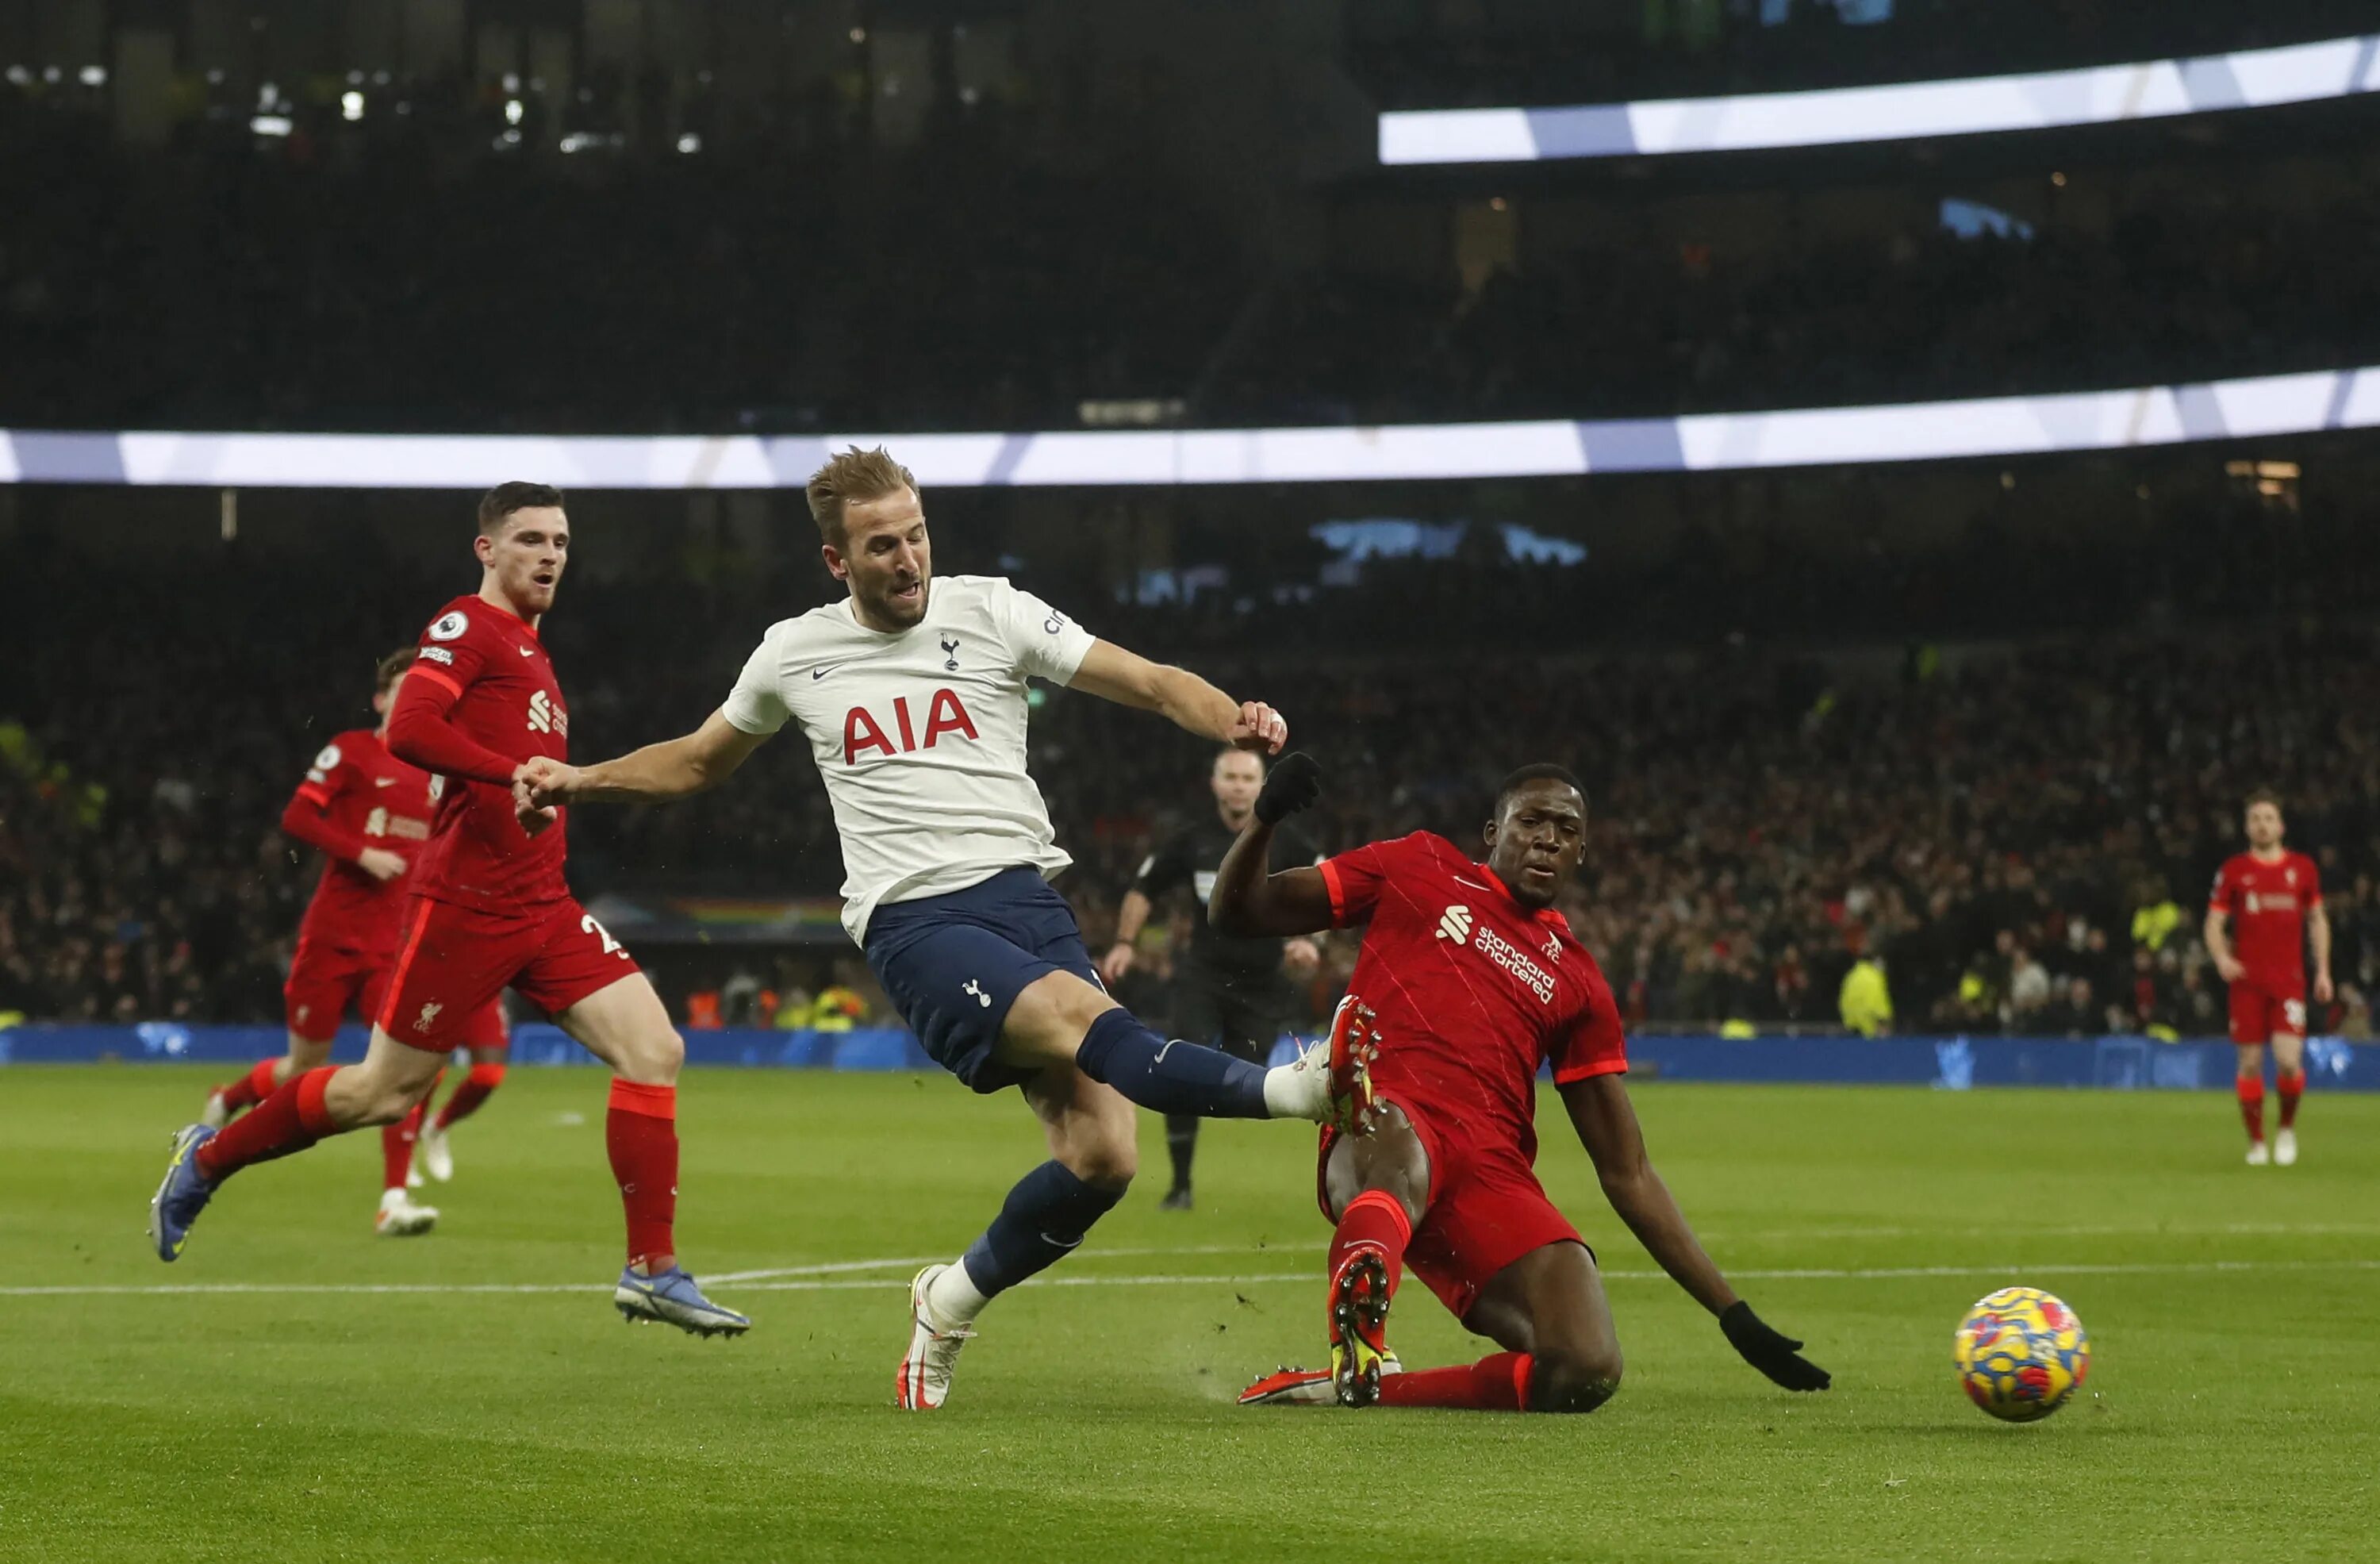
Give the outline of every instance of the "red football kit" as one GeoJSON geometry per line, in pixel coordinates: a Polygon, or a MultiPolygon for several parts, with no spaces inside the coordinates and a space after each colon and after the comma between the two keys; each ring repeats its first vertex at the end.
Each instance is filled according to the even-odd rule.
{"type": "MultiPolygon", "coordinates": [[[[436,793],[430,775],[389,754],[376,732],[359,729],[338,734],[321,751],[282,814],[283,832],[324,852],[326,863],[303,919],[284,995],[289,1031],[310,1041],[328,1042],[349,1013],[370,1022],[379,1016],[397,947],[411,870],[430,835],[436,793]],[[382,883],[358,865],[361,853],[375,847],[407,859],[408,872],[382,883]]],[[[469,1046],[497,1046],[505,1041],[501,1009],[492,1003],[468,1017],[469,1046]]]]}
{"type": "MultiPolygon", "coordinates": [[[[1430,1170],[1429,1210],[1414,1231],[1404,1260],[1458,1319],[1464,1317],[1488,1282],[1505,1266],[1548,1242],[1585,1240],[1546,1195],[1534,1172],[1536,1083],[1540,1066],[1549,1063],[1560,1084],[1627,1069],[1624,1038],[1615,999],[1597,964],[1557,910],[1524,908],[1489,868],[1472,861],[1443,837],[1426,832],[1343,852],[1320,865],[1337,927],[1369,922],[1349,990],[1376,1013],[1380,1053],[1371,1069],[1376,1094],[1403,1110],[1427,1151],[1430,1170]]],[[[1325,1130],[1321,1163],[1326,1167],[1334,1134],[1325,1130]]]]}
{"type": "Polygon", "coordinates": [[[2322,905],[2318,866],[2305,854],[2287,850],[2269,863],[2248,852],[2233,856],[2219,870],[2210,896],[2210,910],[2228,915],[2233,953],[2246,971],[2228,989],[2231,1040],[2240,1045],[2262,1045],[2275,1033],[2302,1035],[2306,1032],[2304,932],[2306,911],[2322,905]]]}
{"type": "Polygon", "coordinates": [[[399,1041],[434,1052],[451,1048],[468,1016],[508,985],[551,1014],[563,1010],[639,969],[571,895],[564,878],[565,823],[561,819],[531,837],[516,818],[509,778],[516,764],[535,756],[566,759],[568,715],[550,659],[533,627],[504,609],[471,594],[454,600],[424,631],[388,727],[393,750],[445,777],[431,836],[417,867],[395,975],[380,1025],[399,1041]]]}

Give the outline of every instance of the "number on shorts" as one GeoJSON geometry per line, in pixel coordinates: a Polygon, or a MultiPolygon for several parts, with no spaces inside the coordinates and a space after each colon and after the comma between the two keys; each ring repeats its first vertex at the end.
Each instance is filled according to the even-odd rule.
{"type": "Polygon", "coordinates": [[[2290,1032],[2301,1035],[2304,1032],[2306,1013],[2304,1003],[2300,999],[2293,998],[2283,1001],[2285,1021],[2290,1032]]]}
{"type": "Polygon", "coordinates": [[[584,914],[581,921],[581,931],[594,934],[600,937],[604,954],[619,956],[623,959],[627,959],[625,951],[591,914],[584,914]]]}

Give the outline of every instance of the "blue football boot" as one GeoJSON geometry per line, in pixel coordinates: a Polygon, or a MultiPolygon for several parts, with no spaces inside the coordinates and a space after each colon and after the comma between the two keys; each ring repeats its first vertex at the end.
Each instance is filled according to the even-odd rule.
{"type": "Polygon", "coordinates": [[[675,1266],[650,1277],[638,1274],[632,1267],[625,1267],[614,1292],[614,1305],[630,1323],[654,1322],[666,1323],[698,1336],[738,1336],[749,1328],[749,1318],[708,1301],[699,1290],[693,1277],[682,1267],[675,1266]]]}
{"type": "Polygon", "coordinates": [[[148,1231],[160,1259],[169,1263],[177,1259],[187,1240],[188,1228],[209,1203],[217,1185],[203,1177],[195,1165],[195,1153],[217,1134],[216,1129],[195,1123],[176,1133],[170,1164],[151,1203],[148,1231]]]}

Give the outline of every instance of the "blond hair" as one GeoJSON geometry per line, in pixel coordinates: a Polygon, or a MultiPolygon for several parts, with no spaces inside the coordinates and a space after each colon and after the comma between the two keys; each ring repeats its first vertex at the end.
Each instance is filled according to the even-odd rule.
{"type": "Polygon", "coordinates": [[[865,503],[892,495],[905,487],[915,493],[918,488],[913,474],[880,446],[865,452],[855,446],[834,455],[808,479],[806,488],[808,504],[823,540],[839,547],[844,543],[844,507],[850,502],[865,503]]]}

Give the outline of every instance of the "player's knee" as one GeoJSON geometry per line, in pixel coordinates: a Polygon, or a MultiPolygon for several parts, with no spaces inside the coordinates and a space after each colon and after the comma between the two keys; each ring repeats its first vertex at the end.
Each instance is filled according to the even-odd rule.
{"type": "Polygon", "coordinates": [[[1129,1132],[1119,1134],[1103,1130],[1080,1137],[1065,1147],[1060,1160],[1075,1177],[1091,1185],[1121,1194],[1136,1175],[1138,1167],[1136,1141],[1129,1132]]]}
{"type": "Polygon", "coordinates": [[[1616,1343],[1591,1349],[1567,1349],[1536,1354],[1531,1365],[1528,1402],[1532,1411],[1563,1413],[1590,1413],[1610,1399],[1621,1385],[1622,1363],[1616,1343]]]}
{"type": "Polygon", "coordinates": [[[618,1077],[638,1085],[674,1085],[684,1064],[685,1047],[683,1037],[675,1029],[665,1025],[638,1031],[623,1044],[613,1063],[618,1077]]]}

